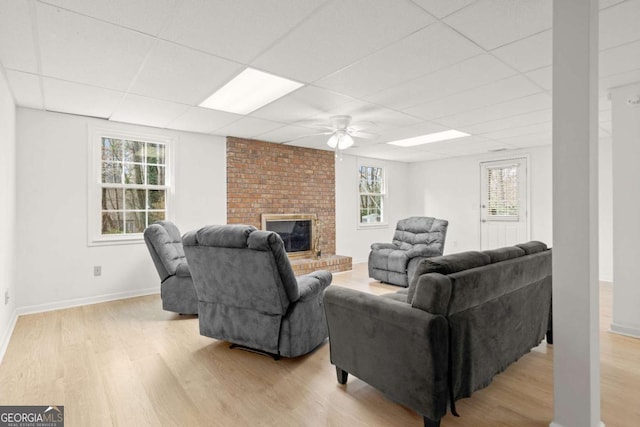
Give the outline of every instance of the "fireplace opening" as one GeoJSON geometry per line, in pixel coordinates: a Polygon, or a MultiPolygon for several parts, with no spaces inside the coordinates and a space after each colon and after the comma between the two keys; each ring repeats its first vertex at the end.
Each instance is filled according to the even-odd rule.
{"type": "Polygon", "coordinates": [[[283,240],[285,249],[290,258],[297,257],[312,257],[313,253],[314,229],[316,215],[310,214],[262,214],[262,229],[276,232],[283,240]]]}

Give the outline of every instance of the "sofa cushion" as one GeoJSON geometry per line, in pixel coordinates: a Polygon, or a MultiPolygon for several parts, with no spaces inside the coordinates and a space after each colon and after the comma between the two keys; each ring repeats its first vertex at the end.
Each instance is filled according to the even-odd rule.
{"type": "Polygon", "coordinates": [[[411,217],[398,221],[396,229],[394,233],[393,244],[404,250],[408,250],[417,244],[423,244],[434,247],[441,253],[444,245],[448,221],[429,217],[411,217]]]}
{"type": "Polygon", "coordinates": [[[491,258],[491,263],[499,262],[514,258],[520,257],[525,255],[526,253],[522,248],[515,246],[506,247],[495,249],[482,251],[486,254],[491,258]]]}
{"type": "Polygon", "coordinates": [[[514,245],[524,250],[527,255],[533,254],[544,251],[548,249],[546,244],[542,242],[538,241],[530,241],[530,242],[514,245]]]}
{"type": "MultiPolygon", "coordinates": [[[[247,240],[250,233],[257,229],[249,225],[237,225],[212,225],[201,228],[196,233],[195,240],[202,246],[222,247],[231,248],[247,248],[247,240]]],[[[194,245],[196,242],[183,241],[184,245],[194,245]]]]}
{"type": "Polygon", "coordinates": [[[415,273],[409,287],[407,298],[408,303],[412,301],[418,279],[422,274],[433,273],[439,273],[445,275],[485,265],[492,263],[490,256],[484,253],[475,251],[469,251],[437,257],[428,258],[421,261],[418,265],[415,273]]]}

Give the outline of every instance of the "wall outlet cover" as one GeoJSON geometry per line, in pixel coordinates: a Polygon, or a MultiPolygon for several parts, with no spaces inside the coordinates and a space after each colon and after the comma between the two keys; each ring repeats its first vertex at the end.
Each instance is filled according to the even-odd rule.
{"type": "Polygon", "coordinates": [[[101,276],[101,266],[94,266],[93,271],[93,275],[97,277],[100,276],[101,276]]]}

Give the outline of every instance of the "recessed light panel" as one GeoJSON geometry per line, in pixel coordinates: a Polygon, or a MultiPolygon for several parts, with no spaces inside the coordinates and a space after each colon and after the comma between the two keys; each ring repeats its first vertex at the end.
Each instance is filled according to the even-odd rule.
{"type": "Polygon", "coordinates": [[[435,142],[448,140],[455,139],[463,137],[470,136],[470,134],[463,132],[455,130],[449,130],[420,136],[389,142],[388,144],[404,147],[408,147],[420,145],[435,142]]]}
{"type": "Polygon", "coordinates": [[[250,113],[267,104],[303,86],[303,84],[251,68],[247,68],[204,101],[198,106],[212,109],[245,115],[250,113]]]}

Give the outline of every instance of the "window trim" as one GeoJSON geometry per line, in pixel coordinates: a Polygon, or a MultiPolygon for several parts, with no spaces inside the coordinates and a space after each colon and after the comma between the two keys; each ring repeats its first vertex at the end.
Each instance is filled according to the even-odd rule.
{"type": "Polygon", "coordinates": [[[166,193],[165,200],[166,214],[165,219],[173,221],[173,211],[175,186],[174,159],[174,148],[176,139],[170,136],[146,133],[122,128],[101,127],[88,125],[88,171],[87,188],[88,192],[87,221],[88,228],[87,239],[88,246],[120,245],[125,244],[141,244],[144,240],[142,233],[105,235],[101,234],[101,191],[102,187],[101,176],[102,152],[101,148],[102,138],[107,137],[165,144],[165,179],[166,193]]]}
{"type": "MultiPolygon", "coordinates": [[[[388,188],[388,180],[387,169],[385,166],[371,162],[358,162],[357,167],[356,179],[357,197],[357,229],[365,229],[388,228],[387,214],[388,188]],[[360,194],[360,167],[369,167],[382,169],[382,192],[380,193],[383,202],[382,207],[382,221],[374,223],[365,223],[361,222],[360,211],[361,207],[360,205],[362,192],[360,194]]],[[[379,193],[371,193],[375,195],[379,193]]]]}

